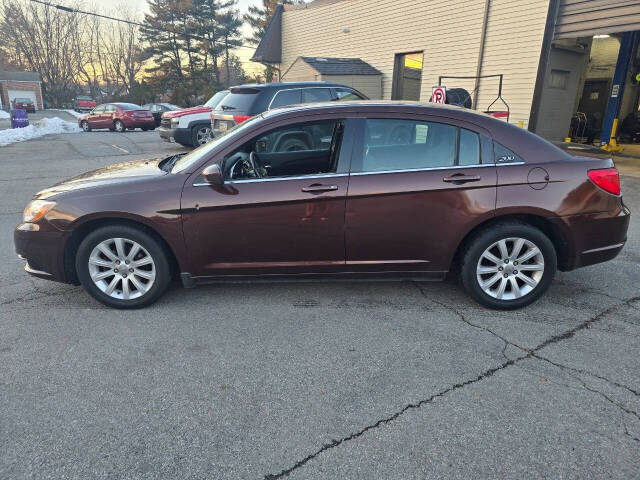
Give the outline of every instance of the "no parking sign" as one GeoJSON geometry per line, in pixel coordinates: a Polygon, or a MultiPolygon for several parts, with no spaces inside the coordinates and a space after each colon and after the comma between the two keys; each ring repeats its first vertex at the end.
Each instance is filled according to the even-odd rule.
{"type": "Polygon", "coordinates": [[[435,86],[433,87],[432,88],[432,97],[431,101],[434,103],[445,104],[446,102],[446,87],[444,86],[435,86]]]}

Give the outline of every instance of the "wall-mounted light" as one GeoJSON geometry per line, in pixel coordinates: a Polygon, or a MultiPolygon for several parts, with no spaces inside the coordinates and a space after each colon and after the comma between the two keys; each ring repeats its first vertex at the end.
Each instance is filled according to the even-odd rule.
{"type": "Polygon", "coordinates": [[[610,35],[606,34],[600,34],[592,36],[595,39],[599,39],[610,38],[610,35]]]}
{"type": "Polygon", "coordinates": [[[348,33],[350,32],[350,28],[348,27],[346,27],[342,29],[343,33],[348,33]]]}

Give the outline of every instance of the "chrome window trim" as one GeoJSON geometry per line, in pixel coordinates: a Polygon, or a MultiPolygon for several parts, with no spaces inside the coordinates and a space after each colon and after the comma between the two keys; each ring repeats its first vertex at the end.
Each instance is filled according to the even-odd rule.
{"type": "MultiPolygon", "coordinates": [[[[232,185],[238,183],[247,183],[270,182],[276,181],[299,180],[307,179],[330,178],[346,177],[349,174],[345,173],[326,173],[328,174],[304,175],[298,176],[278,177],[247,179],[229,180],[225,180],[224,185],[232,185]]],[[[211,186],[211,184],[205,182],[203,183],[194,183],[193,185],[194,187],[205,186],[211,186]]]]}
{"type": "Polygon", "coordinates": [[[435,167],[412,169],[385,170],[383,171],[357,172],[352,172],[351,175],[356,176],[378,174],[401,173],[419,172],[437,170],[467,169],[468,168],[479,168],[492,167],[512,165],[520,165],[526,162],[515,162],[517,163],[493,164],[485,164],[469,165],[465,166],[461,165],[456,165],[439,167],[435,167]]]}

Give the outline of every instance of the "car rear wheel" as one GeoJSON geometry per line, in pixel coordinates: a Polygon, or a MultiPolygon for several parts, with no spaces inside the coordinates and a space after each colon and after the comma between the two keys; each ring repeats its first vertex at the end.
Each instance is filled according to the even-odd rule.
{"type": "Polygon", "coordinates": [[[81,123],[81,127],[85,132],[89,132],[91,131],[91,127],[89,125],[87,121],[82,121],[81,123]]]}
{"type": "Polygon", "coordinates": [[[462,256],[461,273],[462,283],[471,296],[482,305],[495,309],[508,310],[521,308],[537,300],[550,286],[557,267],[557,257],[553,244],[545,234],[535,227],[525,224],[512,222],[495,225],[478,233],[469,243],[462,256]]]}
{"type": "Polygon", "coordinates": [[[124,132],[127,129],[121,120],[116,120],[114,123],[114,130],[120,133],[124,132]]]}
{"type": "Polygon", "coordinates": [[[76,257],[76,270],[80,281],[87,291],[100,302],[111,307],[124,309],[131,308],[139,308],[149,305],[158,299],[167,288],[171,279],[170,265],[165,251],[156,239],[141,230],[127,226],[114,225],[100,228],[87,235],[80,244],[76,257]]]}
{"type": "Polygon", "coordinates": [[[212,135],[211,126],[201,125],[200,126],[196,126],[192,128],[192,145],[196,147],[200,146],[208,142],[211,138],[212,135]]]}

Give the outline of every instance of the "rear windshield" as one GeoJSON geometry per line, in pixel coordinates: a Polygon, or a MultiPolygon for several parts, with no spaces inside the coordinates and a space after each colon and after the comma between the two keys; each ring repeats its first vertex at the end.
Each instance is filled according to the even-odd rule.
{"type": "Polygon", "coordinates": [[[92,98],[88,96],[77,96],[76,99],[79,100],[85,100],[89,101],[93,99],[92,98]]]}
{"type": "Polygon", "coordinates": [[[229,92],[228,90],[224,90],[216,93],[203,105],[205,106],[214,109],[215,109],[222,100],[227,96],[229,92]]]}
{"type": "Polygon", "coordinates": [[[249,88],[236,88],[231,90],[230,94],[226,96],[220,104],[217,109],[220,110],[239,112],[249,112],[260,91],[259,89],[249,88]]]}
{"type": "Polygon", "coordinates": [[[142,108],[139,105],[127,103],[120,103],[115,105],[117,106],[123,110],[138,110],[142,108]]]}
{"type": "Polygon", "coordinates": [[[17,98],[14,100],[20,103],[26,103],[31,102],[31,100],[26,98],[17,98]]]}

